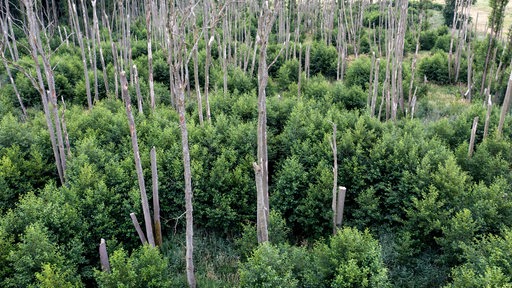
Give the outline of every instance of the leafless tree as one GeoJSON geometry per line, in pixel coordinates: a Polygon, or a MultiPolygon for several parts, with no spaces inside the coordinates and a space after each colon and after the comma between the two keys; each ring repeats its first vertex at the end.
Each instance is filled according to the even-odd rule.
{"type": "Polygon", "coordinates": [[[138,143],[137,134],[135,123],[132,112],[131,106],[131,102],[130,97],[128,91],[128,83],[126,78],[126,74],[123,70],[120,74],[121,80],[121,87],[123,100],[125,104],[126,112],[128,120],[132,145],[134,156],[135,164],[140,192],[146,230],[147,238],[150,245],[154,246],[155,244],[153,235],[152,224],[147,196],[140,155],[138,143]]]}
{"type": "Polygon", "coordinates": [[[266,89],[268,82],[267,49],[269,38],[276,15],[275,11],[282,5],[280,0],[273,2],[274,7],[269,7],[269,2],[264,2],[261,11],[258,22],[257,41],[259,48],[258,85],[258,119],[257,140],[258,144],[257,155],[257,161],[254,165],[255,169],[258,207],[265,210],[257,212],[257,228],[258,242],[260,243],[268,241],[267,223],[269,210],[268,193],[268,165],[267,142],[267,132],[266,89]]]}

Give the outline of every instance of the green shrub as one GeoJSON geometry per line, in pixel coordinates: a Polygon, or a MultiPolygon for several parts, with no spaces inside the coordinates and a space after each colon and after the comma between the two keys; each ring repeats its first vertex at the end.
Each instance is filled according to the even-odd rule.
{"type": "Polygon", "coordinates": [[[449,83],[448,62],[447,56],[445,52],[436,52],[434,55],[421,59],[419,63],[419,73],[421,77],[426,77],[427,80],[441,85],[449,83]]]}

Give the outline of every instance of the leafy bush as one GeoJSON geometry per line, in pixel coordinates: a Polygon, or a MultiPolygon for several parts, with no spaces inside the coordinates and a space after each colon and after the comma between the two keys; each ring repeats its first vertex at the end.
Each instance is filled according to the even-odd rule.
{"type": "Polygon", "coordinates": [[[447,84],[451,81],[449,79],[448,66],[448,61],[447,56],[445,52],[436,52],[434,55],[421,59],[419,63],[419,73],[421,77],[426,77],[427,80],[438,84],[447,84]]]}
{"type": "Polygon", "coordinates": [[[280,287],[284,288],[289,287],[297,287],[298,281],[294,276],[292,272],[294,263],[293,263],[288,255],[286,247],[275,246],[267,242],[265,242],[256,249],[246,263],[242,264],[239,270],[240,278],[240,287],[280,287]]]}
{"type": "Polygon", "coordinates": [[[94,272],[99,287],[152,287],[173,287],[169,273],[169,264],[166,258],[163,257],[158,248],[155,248],[148,245],[144,245],[133,252],[129,257],[123,249],[115,250],[109,259],[111,268],[111,273],[97,270],[94,272]]]}

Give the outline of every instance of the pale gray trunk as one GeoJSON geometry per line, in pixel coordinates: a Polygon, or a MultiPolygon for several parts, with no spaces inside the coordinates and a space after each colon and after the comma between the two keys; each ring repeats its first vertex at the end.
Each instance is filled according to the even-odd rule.
{"type": "Polygon", "coordinates": [[[121,77],[121,84],[123,100],[125,103],[126,112],[128,120],[133,151],[140,192],[146,230],[148,241],[151,246],[155,245],[152,228],[150,212],[146,191],[144,179],[142,166],[140,156],[136,129],[131,107],[131,102],[130,97],[128,91],[128,84],[125,73],[123,70],[120,75],[121,77]]]}
{"type": "Polygon", "coordinates": [[[148,71],[148,79],[149,85],[150,107],[154,113],[155,107],[155,99],[154,86],[153,71],[152,36],[152,29],[151,20],[152,14],[151,16],[153,1],[151,0],[147,0],[145,10],[146,8],[146,23],[147,35],[147,39],[148,71]]]}
{"type": "Polygon", "coordinates": [[[105,88],[107,95],[109,94],[109,86],[106,67],[104,58],[103,54],[103,50],[101,44],[101,40],[99,32],[99,27],[97,14],[96,9],[96,1],[98,0],[92,0],[93,12],[93,18],[95,37],[97,43],[100,56],[100,60],[102,68],[103,77],[105,88]]]}
{"type": "Polygon", "coordinates": [[[479,116],[475,117],[473,122],[472,127],[471,133],[469,146],[468,151],[468,156],[469,158],[472,156],[474,149],[476,134],[478,124],[479,116]]]}
{"type": "Polygon", "coordinates": [[[158,184],[158,173],[157,168],[156,151],[154,146],[150,151],[151,165],[152,178],[153,198],[153,203],[154,217],[153,215],[155,234],[155,241],[158,246],[162,247],[162,234],[161,230],[160,211],[159,197],[158,184]]]}
{"type": "Polygon", "coordinates": [[[106,272],[110,272],[110,267],[108,255],[106,247],[105,239],[101,238],[99,249],[100,258],[101,266],[102,270],[106,272]]]}
{"type": "Polygon", "coordinates": [[[500,135],[501,136],[505,119],[505,118],[508,113],[510,103],[510,99],[512,95],[512,70],[509,78],[507,87],[502,106],[501,111],[498,128],[498,135],[500,135]]]}
{"type": "Polygon", "coordinates": [[[79,23],[79,20],[75,4],[73,4],[68,0],[68,5],[72,6],[72,10],[70,7],[70,12],[73,16],[73,23],[75,28],[76,36],[80,49],[81,54],[84,73],[85,81],[86,95],[87,97],[88,109],[91,110],[93,106],[91,93],[90,88],[90,83],[88,71],[87,59],[82,35],[79,23]]]}
{"type": "Polygon", "coordinates": [[[148,243],[143,231],[141,228],[135,213],[131,212],[133,213],[130,213],[130,217],[138,235],[140,240],[141,240],[142,244],[146,244],[148,243]]]}
{"type": "Polygon", "coordinates": [[[336,223],[339,228],[340,227],[341,227],[343,219],[344,205],[346,192],[346,188],[341,186],[340,186],[338,191],[337,204],[337,209],[336,216],[337,214],[336,223]]]}
{"type": "Polygon", "coordinates": [[[136,66],[137,65],[133,65],[134,77],[135,85],[137,100],[138,113],[143,115],[143,111],[142,98],[139,80],[138,74],[138,70],[136,66]]]}
{"type": "Polygon", "coordinates": [[[337,230],[336,226],[337,214],[337,203],[338,171],[337,151],[336,138],[336,131],[337,133],[336,125],[337,124],[333,123],[333,131],[331,143],[330,142],[333,155],[333,185],[332,206],[332,210],[333,216],[332,220],[333,228],[333,234],[335,234],[337,230]]]}

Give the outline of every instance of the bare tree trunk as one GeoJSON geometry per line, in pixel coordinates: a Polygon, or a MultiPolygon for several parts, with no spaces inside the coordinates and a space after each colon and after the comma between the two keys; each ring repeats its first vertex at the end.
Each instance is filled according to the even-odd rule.
{"type": "Polygon", "coordinates": [[[299,47],[298,70],[298,83],[297,87],[298,91],[298,99],[302,98],[301,97],[301,93],[302,71],[302,46],[299,42],[299,47]]]}
{"type": "Polygon", "coordinates": [[[135,64],[133,65],[134,77],[135,85],[137,100],[138,113],[140,114],[144,114],[143,113],[142,97],[141,92],[140,85],[139,81],[138,72],[136,65],[135,64]]]}
{"type": "Polygon", "coordinates": [[[90,88],[90,83],[88,71],[87,58],[85,53],[85,49],[82,35],[79,23],[79,20],[75,4],[73,4],[68,0],[68,4],[72,9],[70,7],[70,12],[73,16],[73,21],[76,33],[76,37],[79,44],[80,49],[81,53],[85,80],[86,95],[87,97],[88,109],[91,110],[93,106],[92,102],[92,98],[90,88]]]}
{"type": "MultiPolygon", "coordinates": [[[[258,228],[268,226],[262,223],[267,221],[269,212],[268,191],[268,164],[267,143],[266,93],[266,89],[268,81],[267,52],[267,48],[269,37],[276,15],[268,6],[268,2],[263,4],[258,23],[258,39],[257,43],[260,48],[258,74],[258,125],[257,140],[258,144],[257,155],[258,160],[257,165],[261,171],[261,186],[258,192],[258,205],[263,204],[265,217],[262,219],[258,216],[257,223],[258,228]]],[[[268,242],[268,231],[262,231],[258,229],[258,239],[259,243],[268,242]]],[[[274,3],[274,9],[278,9],[281,4],[279,0],[274,3]]],[[[258,172],[255,167],[255,174],[258,178],[258,172]]]]}
{"type": "Polygon", "coordinates": [[[110,267],[108,255],[106,247],[105,239],[101,238],[99,249],[100,258],[101,266],[102,270],[106,272],[110,272],[110,267]]]}
{"type": "Polygon", "coordinates": [[[93,8],[93,17],[94,29],[95,39],[96,39],[100,56],[101,65],[102,67],[103,77],[105,88],[107,95],[109,94],[109,86],[106,68],[105,62],[103,54],[103,50],[101,44],[101,40],[99,32],[99,27],[97,14],[96,9],[96,1],[98,0],[91,0],[93,8]]]}
{"type": "Polygon", "coordinates": [[[66,110],[66,106],[64,100],[64,99],[61,95],[61,99],[63,106],[63,110],[61,119],[63,134],[64,132],[64,137],[66,148],[66,152],[68,157],[72,156],[71,155],[71,150],[70,146],[69,135],[67,131],[67,127],[65,117],[66,110]]]}
{"type": "Polygon", "coordinates": [[[2,57],[3,63],[7,73],[7,75],[10,81],[16,96],[18,100],[18,102],[22,111],[22,119],[25,120],[27,119],[27,112],[20,94],[17,88],[17,86],[12,76],[11,71],[8,65],[2,48],[0,46],[0,56],[2,57]]]}
{"type": "Polygon", "coordinates": [[[470,141],[468,151],[468,157],[470,158],[472,155],[474,150],[475,140],[478,123],[479,118],[478,116],[474,118],[474,119],[472,127],[470,141]]]}
{"type": "Polygon", "coordinates": [[[341,227],[343,219],[344,205],[346,192],[346,188],[341,186],[339,188],[337,200],[338,200],[337,207],[337,214],[336,212],[337,217],[336,219],[336,223],[338,227],[341,227]]]}
{"type": "Polygon", "coordinates": [[[198,69],[199,69],[198,64],[198,49],[197,45],[192,49],[194,49],[193,54],[194,75],[195,88],[197,96],[199,122],[202,127],[203,125],[204,120],[202,102],[201,91],[200,87],[198,69]]]}
{"type": "Polygon", "coordinates": [[[336,227],[337,211],[337,203],[338,173],[337,148],[336,141],[336,125],[337,124],[333,123],[333,131],[331,143],[331,147],[333,154],[333,187],[332,204],[333,220],[332,218],[333,230],[333,234],[335,234],[337,229],[336,227]]]}
{"type": "Polygon", "coordinates": [[[146,230],[148,241],[151,246],[155,245],[152,228],[150,212],[146,191],[139,151],[136,129],[134,119],[132,114],[131,103],[130,97],[128,93],[128,84],[125,73],[123,70],[120,75],[121,77],[121,84],[123,100],[125,103],[126,112],[129,124],[135,163],[137,174],[140,192],[146,230]]]}
{"type": "Polygon", "coordinates": [[[151,165],[152,177],[153,199],[153,206],[154,214],[153,221],[154,219],[155,239],[156,245],[162,246],[162,237],[160,217],[160,206],[159,202],[158,181],[158,176],[156,156],[156,151],[154,146],[150,151],[151,165]]]}
{"type": "Polygon", "coordinates": [[[379,74],[380,62],[380,58],[377,58],[376,61],[374,76],[373,85],[373,93],[371,102],[370,113],[371,117],[374,117],[375,115],[375,111],[377,102],[377,98],[379,82],[379,74]]]}
{"type": "Polygon", "coordinates": [[[109,40],[111,44],[112,55],[113,59],[114,69],[114,77],[115,95],[116,99],[118,96],[119,88],[118,81],[118,77],[120,69],[119,65],[117,48],[113,40],[112,33],[109,22],[108,17],[106,14],[104,14],[105,20],[109,34],[109,40]]]}
{"type": "Polygon", "coordinates": [[[146,23],[147,35],[147,39],[148,71],[148,76],[150,100],[150,107],[154,113],[155,107],[155,96],[154,90],[153,67],[152,44],[152,30],[151,19],[152,15],[151,14],[152,10],[153,2],[152,0],[146,0],[146,23]]]}
{"type": "Polygon", "coordinates": [[[63,151],[62,134],[57,133],[57,137],[55,136],[56,131],[60,131],[60,119],[55,112],[57,108],[55,103],[53,107],[55,126],[59,125],[59,127],[54,127],[51,117],[50,110],[48,104],[48,98],[51,98],[53,105],[53,98],[55,91],[53,75],[47,59],[43,52],[37,19],[35,13],[34,14],[33,0],[22,0],[27,14],[28,26],[29,24],[28,35],[31,55],[34,61],[37,78],[37,83],[34,79],[34,86],[39,92],[42,98],[42,101],[53,150],[56,164],[61,183],[64,184],[65,178],[65,158],[63,151]],[[50,91],[47,92],[45,87],[44,81],[39,62],[39,55],[43,58],[43,62],[47,84],[50,91]],[[50,96],[46,93],[53,94],[50,96]],[[58,136],[61,139],[56,139],[58,136]]]}
{"type": "Polygon", "coordinates": [[[146,244],[147,242],[146,238],[142,229],[141,228],[137,218],[135,214],[135,213],[131,212],[130,215],[132,221],[138,235],[140,240],[141,240],[142,244],[146,244]]]}
{"type": "MultiPolygon", "coordinates": [[[[173,92],[176,97],[181,135],[183,158],[185,187],[186,231],[186,274],[189,287],[196,288],[196,282],[193,257],[194,245],[193,236],[194,232],[193,221],[193,198],[189,148],[185,106],[185,90],[188,80],[188,75],[185,71],[188,64],[188,54],[185,34],[186,24],[177,18],[181,16],[185,19],[191,16],[187,14],[182,15],[177,12],[171,2],[168,21],[168,29],[170,45],[169,52],[170,64],[173,74],[171,85],[173,92]]],[[[191,4],[183,10],[193,14],[193,3],[189,3],[191,4]]]]}
{"type": "Polygon", "coordinates": [[[215,39],[213,34],[214,30],[213,24],[212,26],[210,19],[211,4],[210,0],[204,0],[203,11],[204,11],[203,15],[204,19],[203,24],[203,33],[206,47],[205,48],[206,52],[205,63],[205,78],[204,93],[206,104],[206,114],[208,122],[211,123],[211,115],[209,101],[209,71],[211,59],[211,45],[215,39]],[[209,29],[213,33],[209,37],[209,29]],[[213,27],[208,27],[207,25],[211,26],[213,27]]]}
{"type": "Polygon", "coordinates": [[[492,110],[492,101],[491,96],[488,91],[487,94],[487,109],[485,121],[484,128],[484,132],[483,136],[484,140],[486,138],[488,134],[490,118],[492,110]]]}
{"type": "Polygon", "coordinates": [[[502,106],[501,110],[499,123],[498,128],[498,135],[501,136],[505,119],[505,118],[508,113],[510,103],[510,99],[512,95],[512,70],[508,81],[508,83],[507,88],[502,106]]]}

